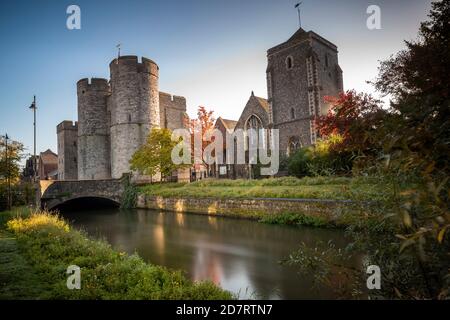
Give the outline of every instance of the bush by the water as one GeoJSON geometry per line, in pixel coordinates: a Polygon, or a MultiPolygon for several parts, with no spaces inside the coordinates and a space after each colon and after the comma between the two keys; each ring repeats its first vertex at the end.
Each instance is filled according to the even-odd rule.
{"type": "Polygon", "coordinates": [[[283,213],[285,214],[271,215],[267,215],[260,220],[260,222],[270,224],[292,225],[299,226],[325,227],[331,226],[329,222],[323,218],[318,216],[314,216],[306,215],[298,213],[283,213]]]}
{"type": "Polygon", "coordinates": [[[229,299],[233,296],[210,282],[193,282],[189,280],[179,271],[173,271],[163,267],[146,263],[137,255],[129,255],[114,250],[105,242],[91,240],[84,234],[71,228],[65,221],[55,215],[45,212],[38,212],[25,218],[19,217],[7,221],[7,227],[17,238],[20,250],[28,262],[39,276],[39,281],[46,289],[41,296],[34,298],[47,299],[229,299]],[[68,290],[66,286],[67,275],[66,270],[69,265],[78,265],[81,269],[81,290],[68,290]]]}

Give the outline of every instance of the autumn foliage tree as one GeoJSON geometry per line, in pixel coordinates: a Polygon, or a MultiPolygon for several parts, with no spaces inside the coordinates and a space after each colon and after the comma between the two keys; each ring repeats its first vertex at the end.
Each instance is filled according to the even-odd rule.
{"type": "Polygon", "coordinates": [[[372,133],[378,129],[386,116],[386,112],[382,109],[380,101],[365,93],[358,93],[354,90],[349,90],[336,97],[325,97],[325,101],[328,102],[331,106],[327,114],[322,116],[317,117],[315,123],[321,137],[325,139],[334,134],[342,136],[342,142],[336,145],[336,150],[346,151],[361,154],[372,151],[373,145],[371,141],[372,133]]]}
{"type": "Polygon", "coordinates": [[[204,151],[206,147],[210,142],[207,138],[207,133],[214,129],[215,122],[214,111],[207,111],[205,107],[200,106],[197,111],[197,118],[191,119],[186,119],[186,125],[191,135],[191,142],[192,158],[194,159],[194,163],[199,164],[203,164],[207,169],[209,174],[209,164],[205,162],[203,157],[204,151]],[[195,143],[196,136],[201,138],[201,143],[195,143]]]}

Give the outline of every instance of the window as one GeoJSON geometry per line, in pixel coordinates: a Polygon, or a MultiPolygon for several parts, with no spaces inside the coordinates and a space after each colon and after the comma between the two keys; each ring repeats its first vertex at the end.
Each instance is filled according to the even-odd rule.
{"type": "Polygon", "coordinates": [[[286,60],[286,67],[288,70],[293,68],[293,60],[292,56],[288,56],[286,60]]]}
{"type": "Polygon", "coordinates": [[[329,61],[328,54],[325,54],[325,64],[327,68],[329,65],[329,61]]]}
{"type": "MultiPolygon", "coordinates": [[[[247,120],[245,124],[245,133],[246,137],[245,144],[245,150],[248,150],[250,146],[250,142],[254,143],[254,146],[257,147],[259,143],[259,136],[260,132],[263,128],[262,122],[261,121],[257,116],[253,114],[247,120]],[[249,129],[254,129],[253,133],[257,135],[255,136],[250,136],[248,132],[249,129]],[[251,141],[249,140],[252,139],[251,141]]],[[[264,139],[261,143],[265,143],[264,139]]]]}
{"type": "Polygon", "coordinates": [[[74,148],[75,147],[77,147],[77,142],[75,140],[73,143],[74,148]]]}
{"type": "Polygon", "coordinates": [[[295,112],[294,108],[291,108],[290,112],[291,110],[291,119],[295,119],[295,112]]]}
{"type": "Polygon", "coordinates": [[[131,114],[128,114],[128,122],[131,122],[131,114]]]}
{"type": "Polygon", "coordinates": [[[287,151],[288,155],[291,155],[295,153],[295,152],[301,148],[301,144],[300,140],[298,136],[293,136],[289,138],[288,149],[287,151]]]}

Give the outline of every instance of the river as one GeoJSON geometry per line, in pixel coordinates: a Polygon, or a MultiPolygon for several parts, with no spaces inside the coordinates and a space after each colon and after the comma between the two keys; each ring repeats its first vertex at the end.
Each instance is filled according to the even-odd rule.
{"type": "Polygon", "coordinates": [[[301,275],[292,267],[278,263],[284,259],[303,242],[310,246],[315,246],[317,242],[333,240],[337,247],[344,247],[347,241],[342,230],[334,230],[314,228],[270,225],[247,220],[137,209],[133,210],[122,210],[115,208],[63,212],[64,217],[75,227],[84,230],[92,237],[106,239],[115,249],[132,254],[136,251],[145,261],[171,268],[184,270],[192,280],[211,280],[225,289],[238,294],[241,299],[252,298],[275,299],[324,299],[335,298],[331,290],[323,287],[315,288],[311,280],[311,275],[301,275]]]}

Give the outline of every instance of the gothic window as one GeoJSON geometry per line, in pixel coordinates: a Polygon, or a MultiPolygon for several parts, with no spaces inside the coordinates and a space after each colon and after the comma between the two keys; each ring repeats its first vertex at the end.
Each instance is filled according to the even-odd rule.
{"type": "MultiPolygon", "coordinates": [[[[259,130],[264,128],[263,127],[261,120],[255,115],[251,115],[247,120],[245,125],[246,137],[246,148],[248,151],[249,147],[250,138],[252,138],[252,141],[258,145],[259,134],[259,130]],[[256,133],[256,137],[249,137],[248,132],[249,129],[255,129],[254,133],[256,133]]],[[[263,143],[265,143],[265,140],[263,136],[263,143]]]]}
{"type": "Polygon", "coordinates": [[[293,68],[293,60],[292,56],[288,56],[286,60],[286,67],[288,70],[293,68]]]}
{"type": "Polygon", "coordinates": [[[302,147],[301,146],[300,140],[298,136],[293,136],[289,138],[288,149],[287,151],[288,155],[292,155],[293,154],[302,147]]]}
{"type": "Polygon", "coordinates": [[[295,112],[294,108],[291,108],[290,113],[291,111],[291,119],[295,119],[295,112]]]}

